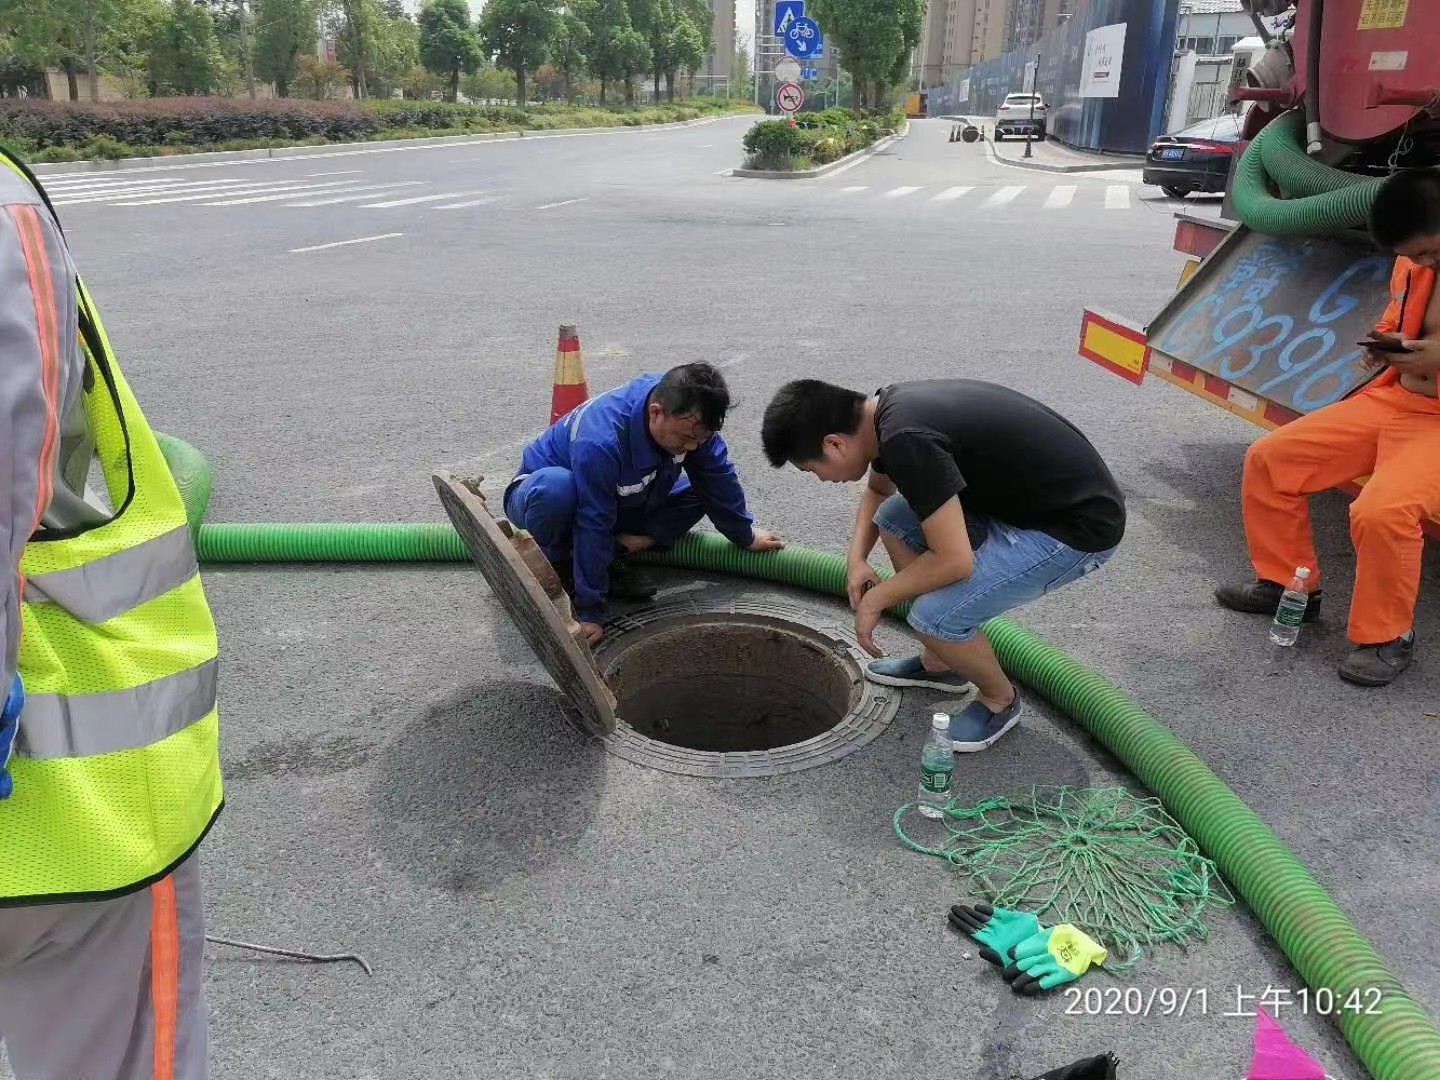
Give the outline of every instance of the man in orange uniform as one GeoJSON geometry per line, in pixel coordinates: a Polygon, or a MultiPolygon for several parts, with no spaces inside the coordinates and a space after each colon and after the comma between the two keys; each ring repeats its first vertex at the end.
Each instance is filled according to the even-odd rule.
{"type": "Polygon", "coordinates": [[[1380,248],[1397,254],[1389,305],[1373,336],[1401,341],[1407,352],[1372,351],[1371,360],[1387,369],[1357,394],[1275,430],[1252,445],[1245,460],[1242,496],[1247,541],[1258,581],[1220,587],[1215,596],[1227,608],[1245,612],[1273,614],[1284,586],[1299,565],[1312,568],[1306,622],[1319,616],[1319,578],[1308,513],[1308,495],[1366,476],[1370,477],[1349,512],[1357,568],[1347,633],[1355,647],[1339,666],[1340,678],[1364,686],[1386,686],[1411,664],[1414,652],[1413,614],[1419,586],[1423,542],[1421,522],[1440,513],[1440,402],[1436,390],[1440,365],[1440,293],[1436,289],[1436,266],[1440,264],[1440,171],[1425,169],[1397,174],[1382,186],[1371,213],[1370,232],[1380,248]]]}

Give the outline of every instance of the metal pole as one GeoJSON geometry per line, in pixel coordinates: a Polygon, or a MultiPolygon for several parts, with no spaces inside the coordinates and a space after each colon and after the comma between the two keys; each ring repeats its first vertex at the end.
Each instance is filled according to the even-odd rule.
{"type": "Polygon", "coordinates": [[[1038,71],[1041,54],[1037,53],[1032,75],[1029,95],[1030,99],[1029,120],[1026,131],[1026,141],[1023,155],[1024,159],[1030,159],[1032,155],[1031,142],[1033,127],[1035,101],[1038,85],[1038,71]]]}

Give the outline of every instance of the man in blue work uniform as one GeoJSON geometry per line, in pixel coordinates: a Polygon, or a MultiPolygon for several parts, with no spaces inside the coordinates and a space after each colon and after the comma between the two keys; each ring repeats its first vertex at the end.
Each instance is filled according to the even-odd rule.
{"type": "Polygon", "coordinates": [[[624,575],[616,555],[672,545],[705,516],[732,542],[751,551],[775,550],[785,546],[777,535],[755,526],[720,431],[730,404],[728,387],[719,371],[707,363],[677,366],[663,375],[647,374],[575,408],[525,447],[520,470],[505,492],[504,509],[510,523],[529,531],[572,594],[578,620],[592,644],[600,639],[607,598],[644,596],[624,575]]]}

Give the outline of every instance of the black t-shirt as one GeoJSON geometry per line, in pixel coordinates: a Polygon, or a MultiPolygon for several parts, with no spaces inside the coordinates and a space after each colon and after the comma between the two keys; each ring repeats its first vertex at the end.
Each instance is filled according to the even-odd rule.
{"type": "Polygon", "coordinates": [[[957,494],[967,516],[984,515],[1019,529],[1038,530],[1082,552],[1100,552],[1117,546],[1123,536],[1125,520],[1124,498],[1102,458],[1081,432],[1056,412],[1023,394],[995,384],[965,378],[899,383],[880,389],[875,417],[880,451],[873,468],[889,477],[922,522],[957,494]]]}

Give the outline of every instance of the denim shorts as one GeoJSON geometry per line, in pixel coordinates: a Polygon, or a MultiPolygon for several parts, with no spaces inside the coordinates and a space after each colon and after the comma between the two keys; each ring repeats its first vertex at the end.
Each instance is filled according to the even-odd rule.
{"type": "MultiPolygon", "coordinates": [[[[968,518],[966,524],[985,525],[985,541],[974,551],[974,568],[970,577],[914,599],[907,622],[921,635],[944,641],[962,642],[975,636],[984,622],[1064,586],[1100,568],[1113,556],[1115,548],[1096,553],[1081,552],[1040,531],[1018,529],[992,519],[968,518]]],[[[928,550],[919,519],[899,494],[891,496],[877,511],[874,521],[878,528],[896,538],[918,554],[928,550]]]]}

